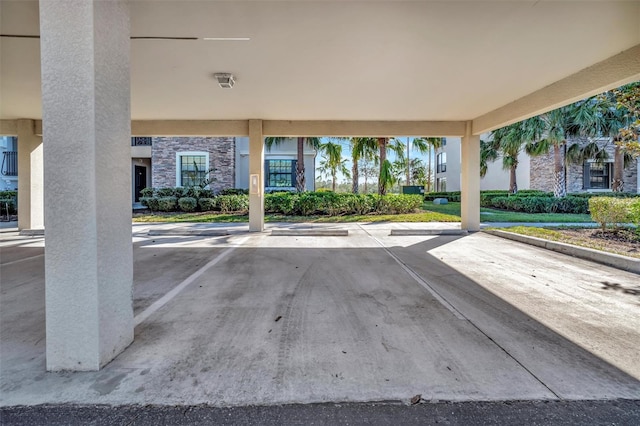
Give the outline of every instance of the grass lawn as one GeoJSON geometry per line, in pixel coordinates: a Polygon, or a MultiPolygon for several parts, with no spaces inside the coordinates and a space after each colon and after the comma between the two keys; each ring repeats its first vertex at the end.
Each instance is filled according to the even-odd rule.
{"type": "MultiPolygon", "coordinates": [[[[289,216],[270,214],[265,214],[265,222],[269,223],[280,222],[304,222],[327,223],[364,222],[459,222],[461,217],[437,212],[425,211],[418,213],[391,215],[355,215],[330,217],[324,216],[289,216]]],[[[199,213],[162,213],[158,212],[153,214],[133,215],[133,222],[167,222],[171,223],[188,222],[211,223],[226,223],[249,222],[248,214],[225,214],[209,212],[199,213]]]]}
{"type": "MultiPolygon", "coordinates": [[[[589,214],[573,214],[543,213],[535,214],[505,211],[487,208],[481,208],[481,222],[515,222],[568,223],[593,222],[589,214]]],[[[459,217],[460,213],[460,202],[452,202],[442,205],[437,205],[430,202],[423,203],[423,209],[429,211],[452,215],[459,217]]]]}

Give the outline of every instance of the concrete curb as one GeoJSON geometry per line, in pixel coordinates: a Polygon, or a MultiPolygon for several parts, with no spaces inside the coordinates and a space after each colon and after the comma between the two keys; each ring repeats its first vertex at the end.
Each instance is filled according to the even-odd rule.
{"type": "Polygon", "coordinates": [[[551,241],[535,237],[523,235],[505,231],[497,230],[483,230],[483,232],[496,236],[527,244],[543,248],[564,254],[591,261],[638,274],[640,274],[640,259],[637,259],[615,254],[605,252],[588,248],[576,246],[564,243],[551,241]]]}
{"type": "Polygon", "coordinates": [[[270,232],[272,236],[348,236],[350,232],[346,229],[274,229],[270,232]]]}
{"type": "Polygon", "coordinates": [[[45,234],[45,230],[43,229],[24,229],[19,231],[19,235],[22,236],[44,236],[45,234]]]}
{"type": "Polygon", "coordinates": [[[158,230],[149,230],[147,234],[149,236],[226,236],[231,234],[225,230],[207,229],[160,229],[158,230]]]}
{"type": "Polygon", "coordinates": [[[425,236],[455,235],[468,235],[468,230],[444,229],[392,229],[389,235],[396,236],[425,236]]]}

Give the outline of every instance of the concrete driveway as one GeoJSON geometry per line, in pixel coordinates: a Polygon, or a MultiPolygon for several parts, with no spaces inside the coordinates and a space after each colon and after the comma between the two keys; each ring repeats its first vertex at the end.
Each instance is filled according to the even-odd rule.
{"type": "Polygon", "coordinates": [[[44,403],[267,405],[271,404],[352,401],[407,401],[418,393],[427,401],[450,400],[454,401],[640,398],[640,326],[639,276],[485,234],[421,236],[391,236],[390,229],[447,228],[448,224],[408,224],[272,225],[270,229],[348,229],[349,236],[273,236],[268,232],[250,235],[243,224],[226,226],[196,225],[188,227],[221,231],[219,236],[146,235],[148,230],[169,229],[178,225],[134,225],[134,308],[137,325],[135,342],[101,371],[85,373],[45,373],[43,239],[23,238],[4,233],[0,247],[1,267],[0,406],[44,403]]]}

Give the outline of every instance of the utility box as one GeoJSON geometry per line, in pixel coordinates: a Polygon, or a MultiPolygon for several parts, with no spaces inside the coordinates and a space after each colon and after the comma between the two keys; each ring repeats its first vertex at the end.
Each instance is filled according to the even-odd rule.
{"type": "Polygon", "coordinates": [[[402,188],[402,194],[415,194],[417,195],[424,194],[424,186],[414,185],[403,185],[402,188]]]}

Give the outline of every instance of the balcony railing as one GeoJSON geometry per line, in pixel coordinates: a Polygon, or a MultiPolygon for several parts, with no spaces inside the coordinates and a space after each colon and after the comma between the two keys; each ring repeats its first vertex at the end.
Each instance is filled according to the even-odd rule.
{"type": "Polygon", "coordinates": [[[18,163],[17,151],[4,151],[3,154],[1,166],[0,171],[3,176],[18,176],[18,171],[17,167],[18,163]]]}
{"type": "Polygon", "coordinates": [[[131,146],[151,146],[152,144],[152,138],[150,137],[132,137],[131,140],[131,146]]]}

